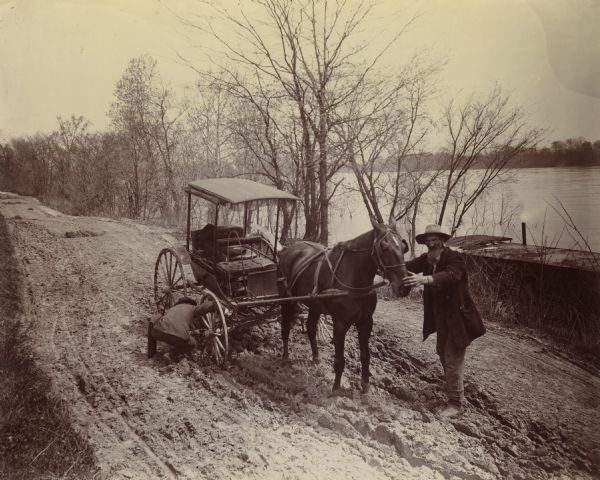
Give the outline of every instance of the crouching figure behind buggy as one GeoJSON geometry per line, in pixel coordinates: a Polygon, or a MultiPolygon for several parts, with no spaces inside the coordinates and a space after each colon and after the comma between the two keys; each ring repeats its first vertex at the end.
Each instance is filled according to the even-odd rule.
{"type": "Polygon", "coordinates": [[[179,299],[172,307],[168,309],[162,314],[157,314],[151,317],[149,322],[148,329],[147,354],[149,358],[153,357],[157,350],[157,341],[165,342],[174,348],[176,353],[186,353],[198,346],[198,342],[191,333],[200,329],[202,316],[215,308],[215,304],[211,300],[207,299],[199,305],[194,299],[184,296],[179,299]]]}

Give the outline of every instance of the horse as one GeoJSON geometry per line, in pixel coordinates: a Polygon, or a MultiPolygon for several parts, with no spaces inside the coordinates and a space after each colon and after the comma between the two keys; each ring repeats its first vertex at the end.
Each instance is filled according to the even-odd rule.
{"type": "MultiPolygon", "coordinates": [[[[334,365],[335,378],[333,388],[334,393],[340,393],[341,378],[345,367],[344,347],[346,334],[351,325],[356,325],[360,349],[361,371],[361,391],[366,394],[369,389],[369,371],[370,357],[369,344],[377,298],[373,285],[374,278],[378,272],[391,283],[394,296],[407,296],[410,288],[403,286],[403,278],[408,276],[403,257],[409,246],[402,238],[396,225],[390,226],[371,219],[373,229],[351,240],[339,243],[329,250],[319,244],[305,241],[299,241],[287,247],[280,253],[279,266],[280,280],[285,286],[283,296],[306,296],[332,289],[347,291],[347,296],[330,298],[319,298],[303,301],[309,308],[306,326],[314,363],[320,362],[316,337],[319,318],[322,313],[331,315],[333,322],[333,341],[335,350],[334,365]]],[[[283,343],[282,362],[289,362],[289,335],[297,305],[293,302],[281,304],[281,332],[283,343]]]]}

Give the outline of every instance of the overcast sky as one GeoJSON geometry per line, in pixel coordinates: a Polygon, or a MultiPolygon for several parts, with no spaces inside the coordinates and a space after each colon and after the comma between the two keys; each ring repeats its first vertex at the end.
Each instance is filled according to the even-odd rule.
{"type": "MultiPolygon", "coordinates": [[[[441,79],[445,93],[455,92],[489,91],[496,81],[511,92],[515,103],[526,106],[532,113],[532,122],[549,130],[547,140],[583,136],[590,140],[600,139],[600,4],[597,0],[423,0],[407,4],[407,12],[418,12],[419,17],[395,48],[399,59],[402,53],[427,48],[435,55],[448,61],[441,79]]],[[[55,130],[57,116],[83,115],[99,130],[108,126],[106,114],[113,98],[114,87],[131,58],[147,53],[157,59],[160,73],[178,91],[193,81],[194,74],[177,60],[177,52],[188,55],[190,42],[182,25],[164,5],[170,5],[182,14],[192,8],[201,13],[198,2],[183,0],[165,3],[154,0],[0,0],[0,138],[55,130]]],[[[386,9],[398,8],[399,0],[381,0],[371,21],[373,31],[390,28],[386,9]]]]}

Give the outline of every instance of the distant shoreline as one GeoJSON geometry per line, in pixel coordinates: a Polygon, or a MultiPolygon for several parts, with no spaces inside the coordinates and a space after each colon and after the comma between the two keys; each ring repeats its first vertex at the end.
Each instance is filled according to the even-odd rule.
{"type": "MultiPolygon", "coordinates": [[[[600,162],[599,164],[589,165],[529,165],[507,166],[506,170],[545,169],[562,169],[562,168],[566,169],[577,168],[577,169],[598,168],[600,167],[600,162]]],[[[347,173],[353,173],[352,168],[348,166],[345,166],[339,171],[347,173]]],[[[473,166],[469,169],[474,170],[483,170],[486,168],[483,166],[473,166]]],[[[424,169],[411,169],[410,171],[420,170],[424,171],[433,170],[436,168],[426,168],[424,169]]],[[[379,173],[395,173],[395,171],[388,170],[384,170],[379,173]]],[[[401,168],[403,172],[409,171],[405,168],[401,168]]]]}

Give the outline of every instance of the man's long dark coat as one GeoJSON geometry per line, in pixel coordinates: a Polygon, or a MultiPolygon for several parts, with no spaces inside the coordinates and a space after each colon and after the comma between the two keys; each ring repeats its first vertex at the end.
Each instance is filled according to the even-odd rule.
{"type": "Polygon", "coordinates": [[[434,273],[433,267],[429,262],[426,253],[406,263],[407,269],[414,273],[420,273],[433,276],[435,283],[431,285],[425,285],[423,296],[424,307],[423,340],[437,330],[437,325],[445,324],[448,329],[448,333],[458,347],[466,348],[474,339],[483,335],[486,330],[479,313],[469,291],[467,267],[464,256],[460,253],[445,247],[442,252],[434,273]]]}

